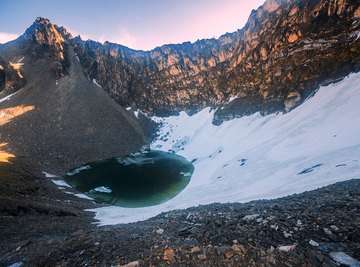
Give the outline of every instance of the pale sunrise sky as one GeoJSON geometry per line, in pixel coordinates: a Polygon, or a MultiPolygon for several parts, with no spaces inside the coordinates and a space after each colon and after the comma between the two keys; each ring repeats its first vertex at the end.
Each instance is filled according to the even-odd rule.
{"type": "Polygon", "coordinates": [[[13,39],[24,32],[34,21],[39,16],[49,18],[53,23],[66,28],[74,35],[80,35],[84,39],[90,39],[102,42],[106,40],[124,45],[134,49],[149,50],[164,44],[177,43],[188,41],[194,42],[198,39],[217,37],[227,32],[232,32],[244,26],[252,9],[257,9],[265,0],[63,0],[59,1],[41,0],[0,0],[0,43],[4,43],[13,39]]]}

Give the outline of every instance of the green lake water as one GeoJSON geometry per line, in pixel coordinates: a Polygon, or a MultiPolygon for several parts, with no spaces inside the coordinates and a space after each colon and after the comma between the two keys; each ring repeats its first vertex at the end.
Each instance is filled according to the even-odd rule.
{"type": "Polygon", "coordinates": [[[189,183],[194,169],[193,165],[184,158],[177,155],[165,152],[152,150],[146,151],[121,158],[116,158],[90,163],[79,167],[69,172],[64,178],[67,183],[77,190],[96,200],[123,207],[144,207],[156,205],[163,203],[171,199],[181,192],[189,183]]]}

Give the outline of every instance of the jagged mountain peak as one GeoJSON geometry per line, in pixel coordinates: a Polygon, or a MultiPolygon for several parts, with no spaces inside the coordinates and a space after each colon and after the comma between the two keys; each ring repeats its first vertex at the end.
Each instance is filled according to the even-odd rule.
{"type": "Polygon", "coordinates": [[[122,106],[132,106],[154,114],[167,114],[183,110],[190,111],[198,110],[207,106],[222,107],[216,115],[219,121],[260,111],[264,114],[279,111],[288,111],[297,106],[321,85],[341,78],[353,71],[359,71],[360,22],[358,18],[360,13],[360,4],[355,0],[318,0],[308,1],[286,0],[267,0],[262,6],[252,12],[245,26],[240,30],[222,35],[217,39],[205,39],[192,43],[165,45],[150,51],[136,51],[121,45],[108,42],[102,44],[91,40],[85,41],[78,37],[72,38],[65,28],[56,26],[48,19],[39,16],[23,36],[27,40],[31,40],[31,52],[40,57],[46,52],[55,63],[52,68],[59,78],[65,75],[67,62],[65,46],[69,45],[76,53],[85,74],[90,81],[94,79],[122,106]],[[237,96],[234,102],[227,102],[237,96]]]}
{"type": "Polygon", "coordinates": [[[25,31],[24,35],[23,35],[25,39],[31,40],[39,44],[54,45],[58,45],[64,43],[65,39],[63,34],[67,32],[64,28],[60,28],[54,24],[50,22],[50,20],[46,18],[41,17],[37,17],[34,23],[25,31]]]}

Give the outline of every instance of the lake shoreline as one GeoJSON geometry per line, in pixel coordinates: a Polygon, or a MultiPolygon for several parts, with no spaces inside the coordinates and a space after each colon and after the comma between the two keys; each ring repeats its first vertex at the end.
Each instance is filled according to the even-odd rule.
{"type": "Polygon", "coordinates": [[[334,252],[341,252],[359,261],[360,241],[359,229],[360,221],[360,180],[352,180],[338,183],[315,190],[274,200],[254,201],[247,203],[212,204],[187,209],[167,212],[145,221],[121,225],[98,227],[94,224],[93,214],[83,210],[101,206],[88,200],[62,193],[52,181],[39,175],[39,169],[21,164],[15,164],[1,166],[1,192],[3,200],[1,204],[1,246],[0,265],[7,266],[17,262],[27,266],[59,266],[108,265],[120,266],[132,262],[133,266],[147,266],[151,264],[158,266],[183,266],[214,265],[220,266],[237,264],[281,266],[287,263],[297,266],[303,264],[314,266],[323,265],[336,266],[334,259],[341,260],[334,252]],[[7,183],[11,178],[12,184],[7,183]]]}

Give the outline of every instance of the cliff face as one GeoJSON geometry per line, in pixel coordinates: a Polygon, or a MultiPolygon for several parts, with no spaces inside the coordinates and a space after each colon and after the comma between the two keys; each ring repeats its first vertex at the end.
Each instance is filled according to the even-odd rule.
{"type": "Polygon", "coordinates": [[[275,0],[268,0],[257,11],[253,11],[245,27],[237,32],[223,35],[218,39],[201,40],[194,43],[185,43],[177,45],[166,45],[147,52],[135,51],[120,45],[109,43],[102,44],[91,41],[82,41],[79,37],[70,40],[88,77],[97,80],[121,105],[130,105],[154,113],[159,113],[198,109],[209,105],[217,106],[226,104],[231,96],[239,97],[217,113],[219,121],[225,118],[261,111],[265,113],[280,110],[289,110],[298,104],[321,84],[333,81],[359,69],[360,55],[360,9],[358,1],[348,0],[317,0],[305,1],[289,0],[285,1],[275,0]]]}
{"type": "Polygon", "coordinates": [[[20,88],[25,84],[25,80],[20,70],[20,68],[22,63],[20,62],[7,62],[3,59],[0,56],[0,93],[4,91],[6,92],[4,93],[12,93],[19,89],[20,88]]]}
{"type": "Polygon", "coordinates": [[[190,111],[198,110],[206,106],[219,107],[214,122],[219,124],[222,120],[257,112],[267,113],[283,110],[287,111],[295,107],[322,84],[340,79],[351,72],[360,70],[360,3],[355,0],[268,0],[257,10],[252,12],[244,28],[233,33],[228,33],[217,39],[204,39],[196,42],[162,46],[150,51],[137,51],[120,45],[107,42],[103,44],[92,41],[84,41],[78,37],[74,38],[63,28],[53,25],[46,19],[38,18],[21,38],[32,44],[27,50],[33,57],[50,57],[52,61],[51,69],[56,77],[62,77],[67,74],[69,63],[66,53],[66,46],[73,46],[87,79],[95,79],[120,105],[138,108],[151,114],[164,115],[183,110],[190,111]]]}

